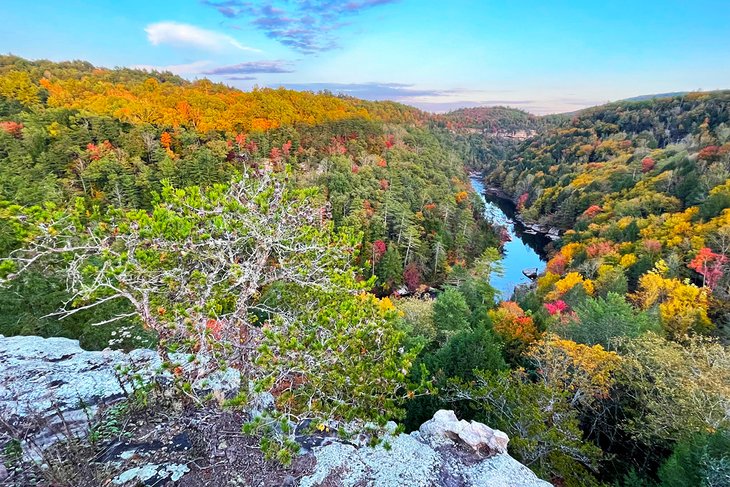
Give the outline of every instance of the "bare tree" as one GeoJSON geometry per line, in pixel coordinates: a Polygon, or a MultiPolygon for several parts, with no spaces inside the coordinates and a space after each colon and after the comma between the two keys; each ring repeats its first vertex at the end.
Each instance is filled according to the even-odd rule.
{"type": "Polygon", "coordinates": [[[261,293],[275,282],[301,288],[334,289],[338,275],[349,272],[353,242],[334,233],[323,208],[317,206],[313,190],[289,190],[283,176],[262,173],[204,190],[197,187],[178,189],[165,185],[161,201],[150,211],[113,209],[105,214],[93,213],[88,217],[86,208],[77,208],[69,213],[43,216],[27,223],[35,235],[28,247],[13,252],[9,258],[17,275],[33,267],[54,262],[65,266],[72,298],[55,315],[64,318],[114,300],[125,300],[131,304],[131,312],[99,319],[98,326],[134,316],[159,335],[163,356],[167,356],[166,344],[176,343],[177,350],[190,352],[194,358],[186,368],[199,378],[214,370],[224,361],[245,371],[252,366],[260,325],[255,316],[270,315],[287,316],[270,300],[264,304],[261,293]]]}

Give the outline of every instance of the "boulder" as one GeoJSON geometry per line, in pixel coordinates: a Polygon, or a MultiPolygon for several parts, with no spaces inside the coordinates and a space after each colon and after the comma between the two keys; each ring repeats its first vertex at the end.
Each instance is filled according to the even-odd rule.
{"type": "Polygon", "coordinates": [[[422,425],[419,429],[422,438],[434,446],[440,445],[447,441],[462,443],[470,447],[477,453],[488,456],[493,454],[506,453],[509,439],[506,434],[498,430],[494,430],[481,423],[473,421],[458,420],[453,411],[449,410],[439,410],[434,414],[433,418],[422,425]]]}
{"type": "Polygon", "coordinates": [[[481,423],[458,420],[453,411],[440,410],[415,433],[386,437],[384,444],[374,448],[362,447],[336,442],[312,449],[312,453],[318,462],[313,473],[301,479],[300,487],[314,487],[324,485],[395,487],[477,487],[550,487],[549,483],[542,481],[529,469],[515,460],[506,453],[508,438],[503,432],[492,429],[481,423]]]}

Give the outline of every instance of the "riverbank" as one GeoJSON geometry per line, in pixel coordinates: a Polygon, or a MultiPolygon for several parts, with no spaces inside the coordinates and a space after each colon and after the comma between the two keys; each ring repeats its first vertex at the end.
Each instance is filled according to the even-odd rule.
{"type": "Polygon", "coordinates": [[[532,281],[523,271],[528,269],[537,274],[541,273],[545,266],[547,258],[547,252],[546,248],[552,241],[545,236],[532,232],[517,219],[516,206],[510,199],[501,197],[493,191],[489,191],[483,186],[481,178],[472,176],[470,180],[473,188],[480,196],[485,205],[485,217],[494,224],[503,227],[509,236],[503,247],[503,257],[502,262],[504,269],[503,275],[493,275],[491,279],[493,286],[500,291],[503,299],[510,299],[516,287],[523,285],[529,285],[532,281]]]}
{"type": "Polygon", "coordinates": [[[544,236],[552,241],[560,240],[562,231],[559,227],[550,226],[527,220],[516,210],[517,204],[516,199],[498,187],[484,185],[484,174],[472,171],[468,173],[471,180],[478,180],[483,188],[484,193],[509,202],[515,207],[514,214],[510,217],[524,227],[524,233],[532,235],[539,235],[544,236]]]}

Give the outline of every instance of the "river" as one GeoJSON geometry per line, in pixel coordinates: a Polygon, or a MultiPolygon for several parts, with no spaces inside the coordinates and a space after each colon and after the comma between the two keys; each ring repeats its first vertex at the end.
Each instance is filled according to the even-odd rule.
{"type": "Polygon", "coordinates": [[[480,195],[486,206],[485,211],[486,218],[494,224],[505,227],[511,240],[504,244],[503,260],[504,276],[493,275],[490,282],[501,294],[502,299],[510,299],[514,289],[517,285],[530,282],[528,278],[521,272],[525,269],[536,269],[541,273],[546,265],[544,248],[551,242],[548,238],[542,235],[527,234],[523,225],[513,220],[516,210],[514,205],[511,201],[485,193],[483,184],[479,178],[471,177],[471,184],[475,191],[480,195]]]}

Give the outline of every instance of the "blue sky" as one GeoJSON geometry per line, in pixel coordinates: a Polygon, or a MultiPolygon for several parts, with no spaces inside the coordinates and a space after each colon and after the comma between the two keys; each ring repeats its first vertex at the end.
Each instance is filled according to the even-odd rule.
{"type": "Polygon", "coordinates": [[[639,0],[627,1],[551,0],[449,0],[279,0],[263,2],[243,0],[113,1],[1,0],[0,52],[52,60],[83,59],[104,67],[124,66],[166,69],[190,79],[205,77],[247,90],[254,85],[316,90],[327,89],[369,99],[392,99],[436,112],[463,106],[505,104],[537,113],[563,112],[641,94],[691,90],[730,88],[730,0],[639,0]]]}

